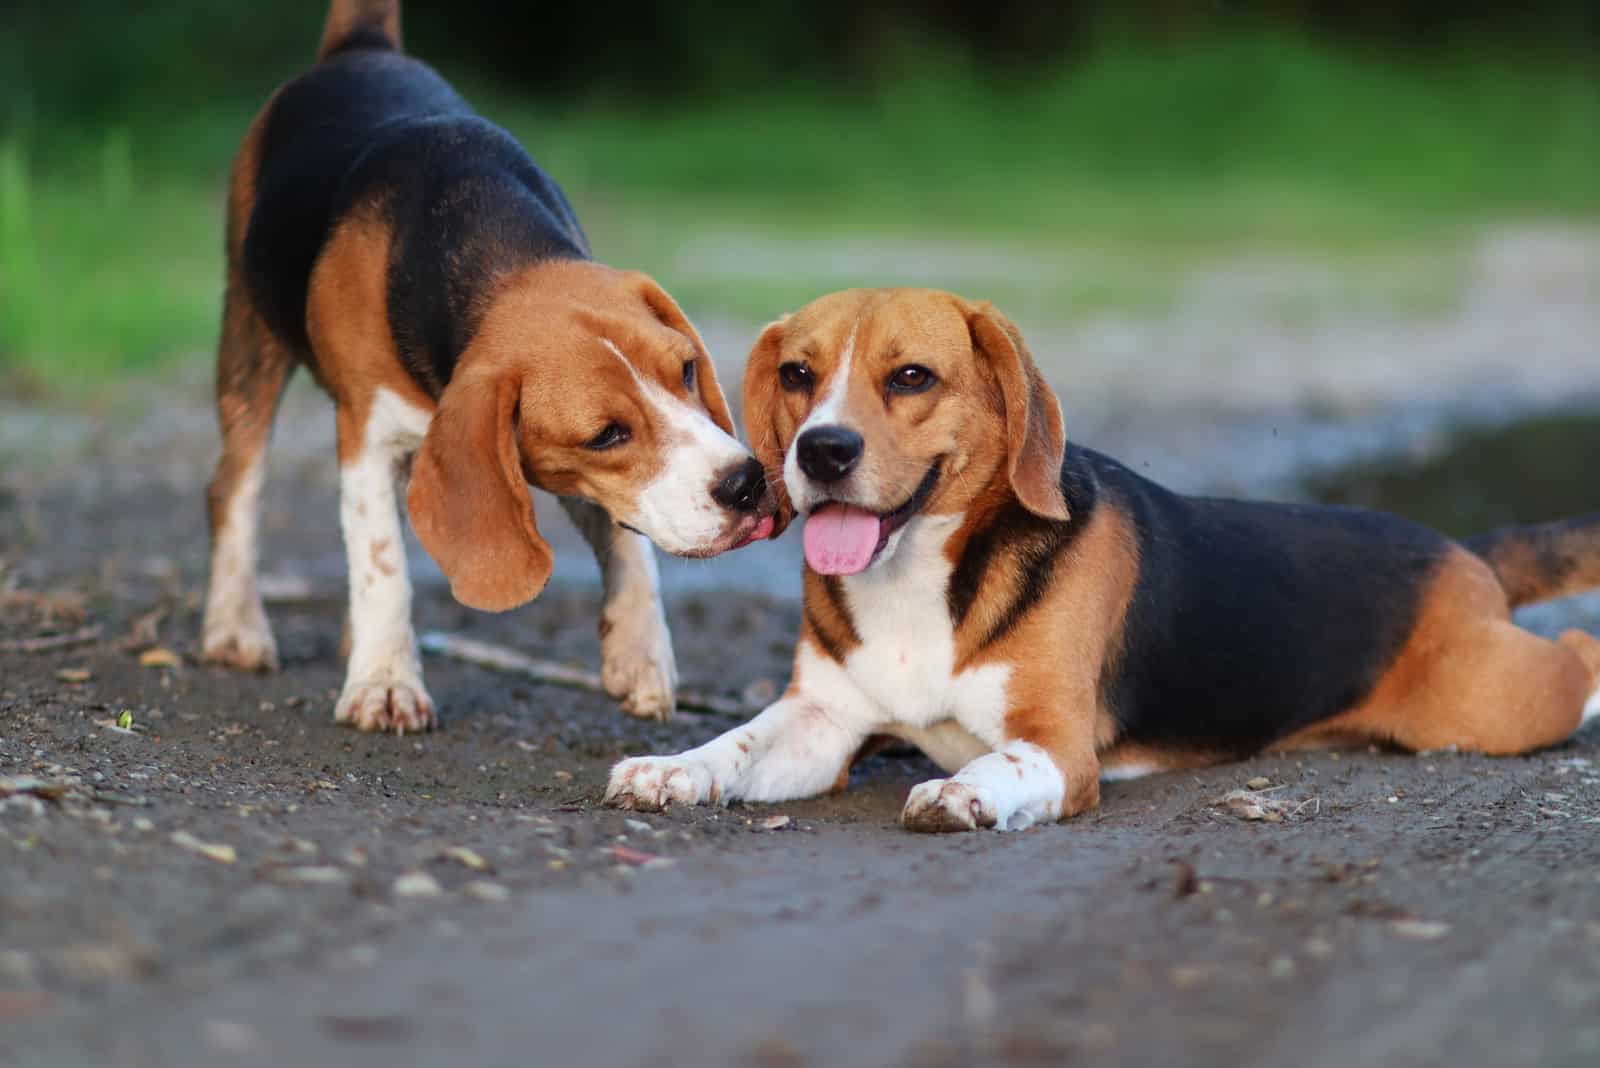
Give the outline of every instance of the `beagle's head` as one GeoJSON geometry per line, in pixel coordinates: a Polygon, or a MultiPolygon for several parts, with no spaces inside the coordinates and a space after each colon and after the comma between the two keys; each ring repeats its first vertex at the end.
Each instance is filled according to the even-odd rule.
{"type": "Polygon", "coordinates": [[[905,525],[919,515],[963,513],[981,497],[1008,492],[1035,515],[1060,521],[1069,518],[1059,476],[1065,445],[1059,403],[1039,373],[1015,326],[991,306],[935,290],[849,290],[823,297],[767,327],[753,349],[744,378],[744,417],[748,435],[779,497],[779,529],[797,514],[806,517],[804,554],[811,568],[825,574],[854,574],[893,556],[905,525]]]}
{"type": "Polygon", "coordinates": [[[671,297],[648,277],[586,262],[542,264],[499,288],[446,387],[414,463],[407,506],[419,540],[443,570],[458,601],[491,612],[509,609],[536,597],[550,576],[553,554],[536,527],[528,486],[594,501],[619,524],[643,534],[668,553],[708,557],[770,534],[775,503],[760,465],[735,437],[728,409],[703,341],[671,297]]]}

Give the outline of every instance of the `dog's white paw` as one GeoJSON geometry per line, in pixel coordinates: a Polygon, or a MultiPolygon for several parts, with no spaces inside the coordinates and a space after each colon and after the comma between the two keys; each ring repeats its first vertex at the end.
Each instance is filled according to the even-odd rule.
{"type": "Polygon", "coordinates": [[[347,680],[336,707],[335,721],[365,731],[393,731],[398,734],[423,732],[436,726],[434,705],[420,679],[414,676],[396,675],[347,680]]]}
{"type": "Polygon", "coordinates": [[[622,760],[612,770],[604,800],[607,805],[642,811],[659,811],[671,804],[692,805],[718,803],[721,798],[721,790],[711,769],[701,762],[680,757],[639,757],[622,760]]]}
{"type": "Polygon", "coordinates": [[[602,622],[602,683],[607,693],[619,702],[626,713],[639,718],[663,721],[670,719],[674,711],[677,670],[669,631],[658,613],[635,612],[602,622]]]}
{"type": "Polygon", "coordinates": [[[202,658],[206,661],[248,671],[272,671],[278,668],[278,655],[274,637],[262,606],[258,602],[250,605],[230,605],[227,610],[215,609],[207,612],[202,633],[202,658]]]}
{"type": "Polygon", "coordinates": [[[984,787],[961,782],[954,779],[937,779],[921,783],[912,789],[902,812],[901,821],[906,829],[919,832],[953,832],[995,827],[999,822],[996,801],[991,791],[984,787]]]}

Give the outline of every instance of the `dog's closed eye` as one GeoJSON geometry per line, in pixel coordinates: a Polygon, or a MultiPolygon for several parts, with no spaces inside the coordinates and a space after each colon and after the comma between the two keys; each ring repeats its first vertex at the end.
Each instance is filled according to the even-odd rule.
{"type": "Polygon", "coordinates": [[[595,451],[601,451],[615,447],[625,443],[631,438],[631,431],[627,426],[619,422],[613,421],[595,436],[585,443],[585,448],[595,451]]]}

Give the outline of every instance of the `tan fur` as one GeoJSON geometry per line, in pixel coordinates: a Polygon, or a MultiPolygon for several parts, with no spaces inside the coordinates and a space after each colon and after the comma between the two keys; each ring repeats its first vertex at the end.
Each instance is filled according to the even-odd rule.
{"type": "Polygon", "coordinates": [[[435,402],[405,371],[388,324],[386,282],[392,233],[376,209],[357,213],[343,220],[329,239],[310,276],[307,304],[307,331],[316,358],[312,366],[319,383],[336,403],[338,457],[341,464],[351,463],[361,449],[368,416],[377,390],[381,387],[422,412],[434,411],[435,402]]]}
{"type": "Polygon", "coordinates": [[[325,23],[317,54],[320,61],[338,48],[352,33],[363,27],[373,29],[381,33],[398,49],[401,44],[400,8],[398,0],[334,0],[325,23]]]}
{"type": "MultiPolygon", "coordinates": [[[[935,459],[943,461],[941,484],[922,510],[929,515],[960,511],[1008,461],[1002,394],[997,372],[976,356],[969,319],[980,311],[953,295],[923,289],[847,290],[825,297],[768,326],[755,345],[745,374],[744,413],[751,446],[768,470],[769,484],[780,488],[784,451],[813,405],[831,390],[848,340],[854,353],[842,415],[869,443],[857,475],[864,498],[852,503],[887,512],[908,500],[935,459]],[[940,378],[936,390],[914,395],[886,395],[885,382],[893,371],[909,362],[926,366],[940,378]],[[779,384],[778,367],[787,362],[805,363],[816,379],[811,393],[787,391],[779,384]]],[[[792,503],[783,501],[784,518],[792,517],[792,503]]]]}
{"type": "Polygon", "coordinates": [[[967,306],[968,322],[976,351],[985,357],[996,379],[1002,399],[1007,450],[1006,467],[1010,490],[1025,507],[1042,518],[1064,521],[1070,517],[1059,481],[1065,446],[1065,434],[1059,403],[1039,372],[1017,328],[987,302],[967,306]]]}
{"type": "Polygon", "coordinates": [[[1099,508],[1076,541],[1056,560],[1048,595],[1003,637],[979,652],[966,652],[989,631],[990,619],[1009,596],[1021,564],[1012,553],[1001,575],[992,564],[982,591],[957,636],[959,668],[997,662],[1010,665],[1006,738],[1031,742],[1051,754],[1067,785],[1062,811],[1063,819],[1099,804],[1099,749],[1115,727],[1109,710],[1102,706],[1099,683],[1105,663],[1116,655],[1123,620],[1138,577],[1137,542],[1128,519],[1115,508],[1099,508]]]}
{"type": "Polygon", "coordinates": [[[787,316],[768,325],[759,337],[747,359],[742,388],[742,417],[750,448],[764,467],[767,484],[776,497],[777,506],[772,537],[777,538],[794,518],[794,506],[788,495],[782,476],[785,450],[797,424],[788,406],[780,403],[778,365],[787,323],[787,316]]]}

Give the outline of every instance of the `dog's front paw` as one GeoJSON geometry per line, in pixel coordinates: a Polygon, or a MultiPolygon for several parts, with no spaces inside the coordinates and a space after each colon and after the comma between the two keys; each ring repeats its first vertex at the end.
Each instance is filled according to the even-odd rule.
{"type": "Polygon", "coordinates": [[[240,609],[229,612],[207,613],[202,633],[202,657],[205,661],[247,671],[275,671],[278,666],[278,655],[274,637],[263,609],[258,603],[251,609],[240,609]]]}
{"type": "Polygon", "coordinates": [[[418,677],[378,677],[347,680],[336,707],[335,720],[364,731],[393,731],[398,734],[423,732],[436,726],[434,705],[418,677]]]}
{"type": "Polygon", "coordinates": [[[619,702],[626,712],[635,717],[664,721],[670,719],[675,708],[677,672],[669,631],[659,614],[640,613],[602,623],[602,683],[607,693],[619,702]]]}
{"type": "Polygon", "coordinates": [[[671,804],[691,805],[719,803],[722,792],[711,769],[700,762],[679,757],[639,757],[622,760],[612,770],[604,800],[607,805],[642,811],[659,811],[671,804]]]}
{"type": "Polygon", "coordinates": [[[912,831],[933,833],[967,831],[994,827],[999,823],[997,807],[992,793],[984,787],[963,783],[954,779],[937,779],[921,783],[912,789],[902,812],[901,821],[905,828],[912,831]]]}

